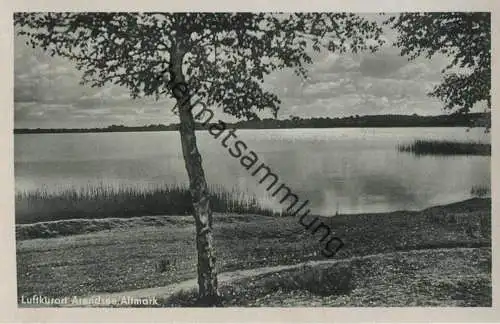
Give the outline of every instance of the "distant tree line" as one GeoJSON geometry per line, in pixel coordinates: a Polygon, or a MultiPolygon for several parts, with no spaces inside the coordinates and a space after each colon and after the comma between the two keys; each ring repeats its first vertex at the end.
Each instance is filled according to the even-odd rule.
{"type": "MultiPolygon", "coordinates": [[[[407,115],[382,115],[354,116],[334,118],[325,117],[303,118],[293,116],[289,119],[282,120],[272,119],[257,119],[245,121],[239,121],[235,123],[227,123],[227,127],[241,129],[276,129],[299,128],[311,128],[372,127],[484,127],[490,125],[490,113],[470,113],[468,114],[458,114],[431,116],[407,115]]],[[[135,126],[113,125],[103,128],[47,128],[25,129],[27,128],[14,129],[14,134],[55,133],[125,132],[160,131],[178,131],[180,125],[176,124],[162,125],[164,124],[152,124],[143,126],[135,126]]],[[[204,127],[200,123],[196,123],[196,129],[201,130],[207,128],[210,124],[204,127]]]]}
{"type": "Polygon", "coordinates": [[[154,131],[165,131],[178,130],[178,125],[176,124],[166,125],[160,124],[152,125],[139,126],[135,126],[113,125],[107,127],[101,128],[34,128],[28,129],[24,128],[14,129],[14,134],[21,134],[44,133],[87,133],[110,132],[131,132],[154,131]]]}
{"type": "Polygon", "coordinates": [[[490,118],[490,113],[471,113],[467,114],[456,114],[433,116],[420,116],[416,114],[410,115],[371,115],[361,116],[357,115],[353,116],[338,118],[319,117],[311,118],[301,118],[294,116],[289,119],[283,120],[270,119],[243,121],[237,122],[231,125],[239,129],[261,129],[284,128],[329,128],[352,127],[368,128],[369,127],[470,127],[485,126],[490,118]]]}

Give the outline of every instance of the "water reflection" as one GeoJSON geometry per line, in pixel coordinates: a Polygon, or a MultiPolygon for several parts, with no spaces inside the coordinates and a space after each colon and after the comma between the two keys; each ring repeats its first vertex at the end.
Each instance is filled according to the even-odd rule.
{"type": "MultiPolygon", "coordinates": [[[[431,205],[456,201],[470,197],[470,191],[473,186],[490,186],[490,156],[416,157],[410,154],[398,152],[395,148],[401,143],[406,143],[422,137],[444,139],[489,141],[489,137],[480,130],[468,132],[461,128],[430,128],[408,129],[396,128],[380,129],[306,129],[257,131],[251,130],[238,130],[238,135],[279,177],[281,182],[292,188],[302,201],[308,199],[313,213],[333,216],[336,212],[347,213],[378,212],[405,209],[421,209],[431,205]]],[[[49,191],[64,187],[98,183],[131,186],[168,185],[187,185],[187,178],[181,153],[178,134],[173,132],[152,133],[55,134],[51,135],[15,135],[15,170],[17,190],[31,190],[45,186],[49,191]]],[[[213,138],[205,132],[198,132],[198,140],[208,181],[212,185],[219,185],[229,189],[235,188],[258,196],[264,206],[280,209],[279,200],[270,197],[265,191],[265,186],[259,186],[257,180],[213,138]]]]}

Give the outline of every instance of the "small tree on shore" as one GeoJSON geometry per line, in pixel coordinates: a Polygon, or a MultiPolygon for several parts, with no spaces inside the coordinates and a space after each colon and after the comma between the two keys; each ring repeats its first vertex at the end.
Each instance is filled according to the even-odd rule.
{"type": "Polygon", "coordinates": [[[29,44],[75,62],[77,68],[83,72],[82,83],[98,88],[110,83],[128,88],[132,98],[152,96],[158,99],[165,96],[173,97],[177,101],[182,149],[190,185],[196,228],[196,243],[198,254],[198,280],[200,301],[208,305],[216,304],[218,298],[212,228],[212,213],[209,203],[209,193],[195,134],[195,122],[192,112],[190,94],[194,94],[207,105],[219,107],[223,112],[239,118],[255,119],[259,110],[270,109],[276,116],[280,103],[279,97],[263,88],[264,75],[276,70],[292,68],[298,76],[307,77],[305,65],[312,62],[309,52],[324,50],[340,53],[364,50],[375,50],[380,44],[381,29],[374,23],[353,14],[339,13],[290,13],[286,14],[260,13],[16,13],[14,19],[18,34],[26,36],[29,44]]]}
{"type": "MultiPolygon", "coordinates": [[[[393,44],[401,49],[401,55],[408,56],[411,61],[420,55],[430,58],[438,54],[446,55],[452,58],[450,64],[443,69],[444,76],[442,82],[434,87],[429,95],[444,101],[444,108],[459,113],[468,113],[476,103],[485,102],[488,109],[491,109],[491,14],[486,12],[435,12],[433,13],[405,13],[391,17],[383,23],[389,25],[398,32],[397,39],[393,44]]],[[[489,127],[489,120],[485,126],[489,127]]]]}

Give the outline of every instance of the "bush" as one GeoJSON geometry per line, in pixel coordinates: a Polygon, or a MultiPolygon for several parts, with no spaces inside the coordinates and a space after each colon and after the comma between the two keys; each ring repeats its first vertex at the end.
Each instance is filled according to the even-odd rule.
{"type": "Polygon", "coordinates": [[[347,295],[352,291],[353,287],[352,269],[350,267],[343,265],[338,265],[334,267],[305,266],[297,270],[281,273],[283,274],[278,273],[279,279],[274,282],[271,286],[277,285],[282,289],[286,291],[306,290],[316,295],[322,296],[341,295],[347,295]]]}

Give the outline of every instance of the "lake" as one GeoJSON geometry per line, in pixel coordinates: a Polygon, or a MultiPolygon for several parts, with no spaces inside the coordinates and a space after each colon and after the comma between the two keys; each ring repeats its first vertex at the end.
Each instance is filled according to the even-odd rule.
{"type": "MultiPolygon", "coordinates": [[[[398,144],[407,144],[416,139],[445,139],[463,141],[471,140],[490,143],[490,135],[484,133],[483,129],[458,128],[352,128],[318,129],[239,130],[236,135],[247,144],[249,150],[256,151],[260,162],[266,163],[280,179],[298,195],[301,201],[309,200],[311,212],[330,216],[337,212],[346,213],[381,212],[405,209],[416,210],[439,204],[449,203],[469,198],[472,186],[490,186],[490,156],[417,156],[397,151],[398,144]]],[[[98,184],[118,186],[130,186],[187,185],[187,177],[182,156],[178,132],[137,132],[131,133],[35,134],[16,134],[14,138],[15,182],[17,191],[26,191],[40,189],[55,191],[66,188],[98,184]]],[[[208,184],[237,190],[257,196],[263,206],[281,210],[279,201],[266,194],[264,185],[259,185],[257,181],[221,144],[222,137],[216,140],[208,132],[198,131],[197,136],[208,184]]]]}

